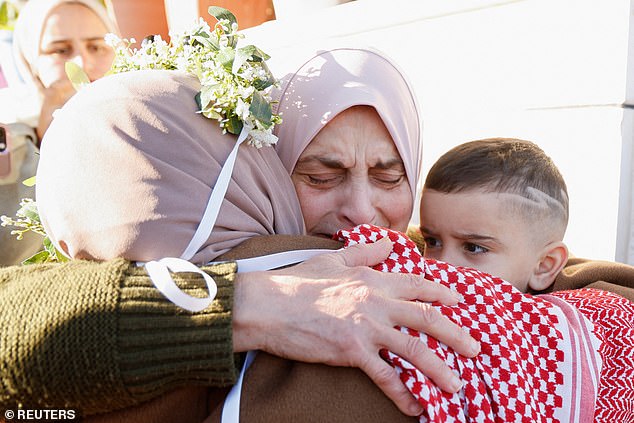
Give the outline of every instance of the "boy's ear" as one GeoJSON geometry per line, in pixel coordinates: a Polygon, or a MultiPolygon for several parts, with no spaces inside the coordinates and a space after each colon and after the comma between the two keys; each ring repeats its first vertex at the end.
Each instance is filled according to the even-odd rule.
{"type": "Polygon", "coordinates": [[[534,291],[543,291],[552,285],[556,277],[561,271],[567,262],[569,254],[568,249],[564,243],[560,241],[556,241],[546,246],[542,253],[540,260],[537,264],[528,284],[529,288],[534,291]]]}

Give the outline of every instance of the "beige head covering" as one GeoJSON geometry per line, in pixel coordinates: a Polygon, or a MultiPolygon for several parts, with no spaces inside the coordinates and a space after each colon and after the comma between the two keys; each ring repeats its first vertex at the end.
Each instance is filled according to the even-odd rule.
{"type": "Polygon", "coordinates": [[[40,88],[41,84],[35,68],[35,63],[38,56],[43,27],[45,22],[52,10],[62,4],[71,3],[77,3],[85,6],[92,10],[103,22],[109,32],[119,34],[117,26],[109,16],[104,6],[98,0],[29,0],[21,10],[13,34],[13,44],[14,56],[18,71],[24,82],[34,88],[40,88]]]}
{"type": "MultiPolygon", "coordinates": [[[[236,141],[236,136],[221,133],[217,122],[205,118],[198,112],[194,96],[201,89],[195,78],[171,71],[152,70],[118,74],[100,79],[78,93],[59,111],[46,134],[37,174],[37,202],[43,223],[55,243],[72,257],[102,259],[122,257],[132,260],[147,261],[168,256],[179,257],[188,245],[203,215],[209,196],[221,169],[236,141]]],[[[212,234],[191,261],[199,265],[211,260],[252,236],[263,234],[303,234],[303,222],[298,201],[288,174],[271,147],[257,148],[242,144],[239,149],[231,181],[212,234]]]]}
{"type": "MultiPolygon", "coordinates": [[[[392,137],[403,161],[413,197],[416,195],[416,187],[420,171],[421,157],[420,123],[414,95],[403,73],[381,53],[366,49],[352,48],[339,48],[319,52],[303,64],[297,71],[293,71],[282,78],[281,88],[277,94],[279,101],[278,111],[282,116],[283,124],[276,128],[276,134],[279,138],[276,149],[288,172],[292,172],[300,155],[317,133],[333,118],[350,107],[360,105],[372,106],[376,109],[392,137]]],[[[280,69],[273,69],[280,75],[280,69]]]]}

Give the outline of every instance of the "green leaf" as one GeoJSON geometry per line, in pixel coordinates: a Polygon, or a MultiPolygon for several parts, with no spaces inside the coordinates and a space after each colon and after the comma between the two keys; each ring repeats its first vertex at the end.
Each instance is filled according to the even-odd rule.
{"type": "Polygon", "coordinates": [[[62,254],[55,246],[52,242],[49,237],[44,237],[43,244],[45,251],[49,253],[49,257],[48,261],[65,262],[70,260],[62,254]]]}
{"type": "Polygon", "coordinates": [[[51,238],[45,237],[43,240],[43,244],[45,251],[49,252],[49,254],[54,255],[55,255],[56,250],[55,247],[50,239],[51,238]]]}
{"type": "Polygon", "coordinates": [[[250,59],[255,54],[256,46],[251,45],[241,48],[237,49],[235,53],[235,57],[233,63],[232,70],[231,68],[232,73],[236,74],[242,65],[250,59]]]}
{"type": "Polygon", "coordinates": [[[36,203],[34,202],[29,202],[25,204],[18,210],[17,214],[22,215],[34,221],[35,222],[40,222],[40,219],[36,203]]]}
{"type": "Polygon", "coordinates": [[[204,47],[215,51],[219,48],[217,44],[211,39],[209,39],[207,34],[203,33],[201,34],[196,34],[191,37],[192,40],[191,45],[194,46],[198,43],[202,45],[204,47]]]}
{"type": "Polygon", "coordinates": [[[21,264],[25,265],[43,263],[50,261],[50,254],[47,250],[43,250],[24,260],[21,264]]]}
{"type": "Polygon", "coordinates": [[[33,177],[28,178],[22,182],[22,184],[28,187],[31,187],[35,185],[36,183],[36,176],[31,176],[33,177]]]}
{"type": "Polygon", "coordinates": [[[266,79],[256,79],[253,84],[257,91],[261,91],[275,84],[276,80],[267,65],[263,60],[260,65],[264,70],[266,75],[266,79]]]}
{"type": "Polygon", "coordinates": [[[266,61],[266,60],[270,59],[270,56],[256,46],[250,46],[254,48],[253,57],[253,61],[258,62],[266,61]]]}
{"type": "Polygon", "coordinates": [[[222,116],[212,108],[205,108],[207,109],[202,109],[201,112],[205,118],[217,120],[222,118],[222,116]]]}
{"type": "Polygon", "coordinates": [[[0,2],[0,30],[13,30],[15,22],[17,19],[19,10],[13,3],[5,0],[0,2]]]}
{"type": "Polygon", "coordinates": [[[255,91],[253,94],[252,101],[249,110],[253,116],[255,118],[263,124],[267,128],[271,126],[272,110],[270,104],[266,100],[259,92],[255,91]]]}
{"type": "Polygon", "coordinates": [[[203,107],[201,99],[201,92],[199,91],[194,97],[199,111],[202,111],[203,109],[203,107]]]}
{"type": "Polygon", "coordinates": [[[271,77],[271,78],[265,80],[259,79],[254,80],[253,85],[256,90],[261,91],[271,86],[275,83],[275,79],[271,77]]]}
{"type": "Polygon", "coordinates": [[[59,251],[60,250],[55,249],[55,258],[57,262],[62,263],[70,261],[71,260],[59,251]]]}
{"type": "MultiPolygon", "coordinates": [[[[231,26],[236,23],[237,26],[237,20],[235,16],[228,10],[224,8],[216,6],[210,6],[208,9],[208,13],[213,16],[218,20],[225,19],[229,21],[231,26]]],[[[237,37],[233,36],[228,36],[228,43],[230,48],[235,48],[238,42],[237,37]]]]}
{"type": "Polygon", "coordinates": [[[73,62],[65,62],[65,70],[68,77],[76,91],[79,91],[87,85],[90,84],[90,80],[86,73],[80,66],[73,62]]]}
{"type": "Polygon", "coordinates": [[[243,125],[242,121],[234,114],[229,117],[229,118],[227,122],[225,123],[225,127],[229,133],[236,135],[240,134],[241,130],[242,132],[243,125]]]}
{"type": "Polygon", "coordinates": [[[0,27],[4,29],[6,27],[8,27],[9,23],[8,3],[5,0],[0,6],[0,27]]]}
{"type": "Polygon", "coordinates": [[[228,20],[232,24],[237,24],[237,20],[233,13],[227,9],[217,6],[210,6],[208,9],[208,13],[212,16],[219,20],[224,19],[228,20]]]}
{"type": "Polygon", "coordinates": [[[226,69],[231,72],[235,56],[235,50],[231,49],[222,49],[216,57],[217,61],[226,69]]]}
{"type": "Polygon", "coordinates": [[[201,87],[201,91],[195,96],[197,103],[201,111],[207,109],[210,105],[216,101],[215,90],[219,84],[213,85],[205,85],[201,87]]]}

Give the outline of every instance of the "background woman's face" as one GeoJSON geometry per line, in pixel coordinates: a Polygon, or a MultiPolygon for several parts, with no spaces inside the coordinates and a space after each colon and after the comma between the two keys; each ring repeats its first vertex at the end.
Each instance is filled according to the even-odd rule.
{"type": "Polygon", "coordinates": [[[114,57],[114,50],[104,42],[104,36],[108,31],[106,26],[96,14],[89,8],[80,4],[69,3],[58,6],[50,13],[44,24],[39,47],[39,52],[35,67],[39,77],[44,87],[49,87],[55,82],[66,77],[64,68],[67,61],[73,61],[82,67],[87,74],[91,81],[101,78],[110,68],[114,57]]]}
{"type": "Polygon", "coordinates": [[[292,174],[292,179],[299,198],[308,234],[331,237],[336,231],[365,223],[369,223],[402,231],[406,230],[412,211],[413,201],[403,162],[389,133],[375,109],[367,106],[355,106],[339,114],[319,132],[300,156],[292,174]]]}

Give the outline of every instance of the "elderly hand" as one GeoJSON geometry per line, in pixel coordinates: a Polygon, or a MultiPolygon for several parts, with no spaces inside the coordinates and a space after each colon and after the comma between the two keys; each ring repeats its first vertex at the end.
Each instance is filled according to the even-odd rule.
{"type": "Polygon", "coordinates": [[[401,325],[426,333],[451,347],[460,354],[471,357],[479,353],[479,344],[466,333],[427,303],[409,301],[415,299],[452,305],[457,302],[456,296],[447,288],[416,275],[378,272],[368,267],[384,261],[393,246],[387,238],[372,244],[351,246],[345,250],[319,256],[293,267],[275,271],[246,273],[238,275],[235,287],[233,318],[235,351],[259,349],[281,357],[306,362],[324,363],[329,365],[358,367],[366,373],[377,385],[406,415],[418,415],[422,410],[400,380],[395,370],[379,356],[379,350],[386,348],[411,362],[445,391],[455,392],[461,388],[461,382],[438,357],[417,339],[396,330],[394,326],[401,325]]]}

